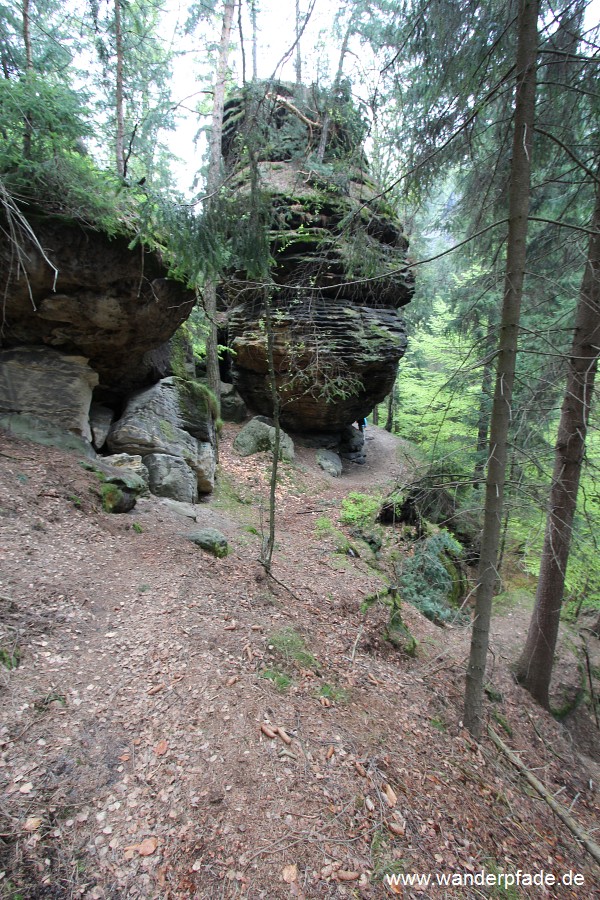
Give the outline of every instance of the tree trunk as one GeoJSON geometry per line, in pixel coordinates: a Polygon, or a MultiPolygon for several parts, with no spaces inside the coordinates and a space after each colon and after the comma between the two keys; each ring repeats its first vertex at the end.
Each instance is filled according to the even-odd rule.
{"type": "Polygon", "coordinates": [[[272,558],[275,542],[276,494],[278,467],[279,461],[281,432],[280,423],[280,399],[277,389],[274,358],[274,338],[271,303],[270,289],[265,286],[265,300],[264,305],[265,317],[267,361],[268,366],[270,390],[273,410],[273,421],[275,429],[274,444],[272,450],[273,455],[270,478],[269,507],[269,527],[268,536],[263,538],[260,561],[267,573],[271,574],[272,558]]]}
{"type": "Polygon", "coordinates": [[[389,395],[388,401],[387,418],[385,425],[385,430],[390,433],[393,433],[394,427],[394,416],[397,399],[396,385],[395,383],[389,395]]]}
{"type": "MultiPolygon", "coordinates": [[[[23,20],[23,36],[25,51],[25,64],[27,75],[32,74],[34,69],[30,29],[30,0],[23,0],[22,18],[23,20]]],[[[31,159],[32,151],[32,129],[31,112],[27,110],[24,114],[23,155],[25,159],[31,159]]]]}
{"type": "Polygon", "coordinates": [[[123,178],[126,177],[124,142],[124,98],[123,94],[124,84],[124,75],[123,71],[124,55],[121,12],[120,0],[114,0],[116,60],[116,96],[115,100],[116,128],[116,143],[115,150],[117,174],[123,178]]]}
{"type": "Polygon", "coordinates": [[[529,209],[531,160],[536,88],[536,66],[538,39],[537,26],[540,0],[520,0],[519,8],[513,148],[509,190],[509,217],[506,268],[494,397],[490,425],[490,442],[486,484],[484,520],[470,655],[466,678],[464,721],[466,727],[475,739],[481,738],[483,722],[483,691],[489,641],[492,601],[497,575],[497,562],[502,514],[507,452],[523,283],[526,261],[526,241],[529,209]]]}
{"type": "MultiPolygon", "coordinates": [[[[348,50],[349,39],[353,31],[354,23],[354,16],[352,16],[348,24],[343,40],[338,61],[338,65],[331,93],[331,101],[335,102],[339,89],[343,73],[344,60],[348,50]]],[[[318,161],[322,163],[323,161],[327,144],[331,122],[331,115],[328,109],[323,118],[323,122],[317,155],[318,161]]]]}
{"type": "Polygon", "coordinates": [[[301,28],[300,17],[300,4],[299,0],[296,0],[295,8],[296,24],[296,58],[295,62],[296,84],[301,86],[302,82],[302,61],[300,39],[301,28]]]}
{"type": "Polygon", "coordinates": [[[258,77],[257,72],[257,17],[256,0],[251,0],[251,5],[250,10],[252,30],[252,81],[256,82],[258,77]]]}
{"type": "Polygon", "coordinates": [[[488,435],[490,418],[489,403],[489,398],[491,394],[493,379],[493,366],[491,361],[484,363],[479,406],[476,452],[477,460],[474,469],[474,488],[479,489],[480,483],[483,479],[485,468],[488,445],[488,435]]]}
{"type": "Polygon", "coordinates": [[[549,690],[555,652],[573,524],[595,378],[600,350],[600,188],[597,182],[595,207],[592,222],[588,256],[580,290],[565,393],[555,448],[555,460],[549,499],[549,507],[535,604],[525,646],[517,665],[516,678],[542,706],[549,708],[549,690]]]}
{"type": "Polygon", "coordinates": [[[377,404],[373,409],[371,414],[372,422],[373,426],[378,426],[379,424],[379,410],[377,404]]]}
{"type": "MultiPolygon", "coordinates": [[[[221,176],[221,145],[225,88],[231,29],[236,0],[225,0],[218,60],[213,97],[212,124],[209,142],[209,160],[206,189],[209,207],[214,203],[214,196],[220,186],[221,176]]],[[[209,325],[206,347],[207,382],[219,403],[220,399],[220,377],[218,353],[217,306],[217,281],[213,278],[208,278],[203,293],[203,303],[209,325]]]]}

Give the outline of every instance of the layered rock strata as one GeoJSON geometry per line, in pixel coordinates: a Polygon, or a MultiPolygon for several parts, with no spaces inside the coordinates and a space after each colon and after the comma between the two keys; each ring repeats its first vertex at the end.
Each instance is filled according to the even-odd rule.
{"type": "Polygon", "coordinates": [[[257,149],[258,161],[252,168],[235,136],[243,134],[253,108],[241,95],[230,100],[226,110],[224,153],[231,171],[239,219],[252,228],[258,203],[269,223],[268,246],[272,261],[268,278],[259,282],[244,271],[237,272],[223,285],[222,302],[229,310],[228,323],[234,385],[250,407],[264,415],[272,414],[266,343],[266,312],[269,303],[273,337],[273,357],[283,425],[293,431],[334,431],[362,418],[391,391],[406,344],[406,331],[399,309],[412,299],[413,277],[407,266],[408,243],[397,217],[368,175],[364,153],[340,120],[322,159],[317,159],[315,131],[322,127],[323,115],[306,91],[278,84],[267,90],[255,116],[268,139],[257,149]]]}

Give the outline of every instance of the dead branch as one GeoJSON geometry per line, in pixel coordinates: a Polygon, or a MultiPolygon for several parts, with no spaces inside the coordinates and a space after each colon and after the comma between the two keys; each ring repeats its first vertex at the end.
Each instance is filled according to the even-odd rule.
{"type": "Polygon", "coordinates": [[[527,768],[519,758],[502,740],[492,728],[488,726],[488,735],[496,746],[519,771],[529,783],[546,802],[592,857],[600,866],[600,848],[572,817],[567,810],[551,796],[544,786],[527,768]]]}
{"type": "Polygon", "coordinates": [[[310,128],[316,128],[320,129],[322,127],[322,123],[310,119],[306,116],[290,101],[285,97],[279,94],[267,93],[266,98],[276,102],[283,106],[295,115],[305,124],[310,128]]]}

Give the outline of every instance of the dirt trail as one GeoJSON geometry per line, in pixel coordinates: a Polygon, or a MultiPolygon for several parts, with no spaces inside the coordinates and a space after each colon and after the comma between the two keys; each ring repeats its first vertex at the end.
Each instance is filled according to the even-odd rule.
{"type": "MultiPolygon", "coordinates": [[[[216,561],[185,538],[195,524],[154,498],[143,501],[129,514],[113,517],[101,511],[97,478],[75,457],[0,436],[0,572],[1,648],[21,655],[18,668],[0,667],[0,888],[6,898],[267,898],[382,897],[386,872],[570,869],[584,872],[592,896],[595,871],[568,832],[551,819],[544,805],[523,792],[516,776],[491,747],[475,748],[460,727],[465,634],[437,628],[407,607],[404,618],[420,643],[416,659],[401,655],[382,639],[387,610],[378,604],[365,616],[360,604],[386,582],[374,561],[336,553],[335,536],[316,537],[315,522],[325,514],[335,521],[341,500],[350,490],[386,489],[410,471],[402,441],[378,429],[368,429],[368,462],[335,480],[316,467],[313,450],[299,449],[295,464],[282,466],[274,583],[267,581],[258,563],[260,516],[268,488],[268,461],[265,455],[242,460],[230,448],[236,428],[226,426],[221,449],[221,482],[215,497],[197,507],[198,524],[219,526],[230,542],[230,556],[216,561]]],[[[597,788],[564,731],[512,685],[503,659],[495,675],[505,697],[497,709],[512,728],[511,744],[590,829],[597,814],[597,788]]],[[[481,897],[464,888],[430,889],[426,897],[481,897]]]]}

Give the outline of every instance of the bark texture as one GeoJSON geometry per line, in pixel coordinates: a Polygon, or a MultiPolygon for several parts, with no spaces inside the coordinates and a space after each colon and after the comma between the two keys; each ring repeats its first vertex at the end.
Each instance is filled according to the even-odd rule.
{"type": "Polygon", "coordinates": [[[492,602],[497,575],[497,564],[506,471],[507,442],[511,418],[511,408],[523,283],[526,261],[526,243],[529,207],[532,140],[535,109],[539,0],[521,0],[519,5],[516,73],[517,77],[512,160],[509,193],[509,222],[505,282],[497,361],[495,390],[490,426],[490,441],[486,483],[485,507],[475,612],[466,682],[464,724],[476,739],[480,739],[483,723],[483,691],[488,648],[492,602]]]}
{"type": "Polygon", "coordinates": [[[567,382],[555,450],[555,458],[546,529],[534,609],[525,646],[517,665],[516,678],[542,706],[549,707],[549,691],[568,561],[589,417],[600,348],[600,189],[597,183],[595,205],[587,260],[581,286],[569,363],[567,382]]]}

